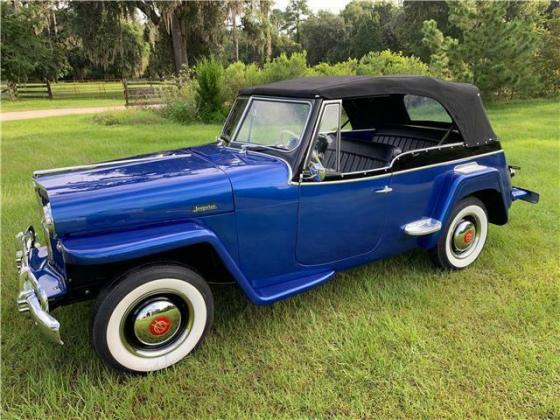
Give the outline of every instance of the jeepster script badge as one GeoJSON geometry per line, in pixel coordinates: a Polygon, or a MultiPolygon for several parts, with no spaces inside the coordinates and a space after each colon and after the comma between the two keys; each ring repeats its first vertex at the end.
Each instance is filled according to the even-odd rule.
{"type": "Polygon", "coordinates": [[[211,204],[200,205],[196,205],[192,208],[192,212],[195,213],[205,212],[208,211],[212,210],[216,210],[218,207],[215,203],[211,203],[211,204]]]}

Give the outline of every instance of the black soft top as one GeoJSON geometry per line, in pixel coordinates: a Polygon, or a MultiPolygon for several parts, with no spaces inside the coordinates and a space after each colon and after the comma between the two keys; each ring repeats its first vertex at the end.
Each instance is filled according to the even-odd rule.
{"type": "Polygon", "coordinates": [[[326,77],[311,77],[286,80],[263,85],[246,88],[240,91],[240,95],[256,95],[298,98],[347,99],[389,95],[404,95],[408,94],[429,97],[439,102],[449,113],[463,137],[467,146],[474,146],[486,144],[496,140],[496,136],[485,113],[478,88],[471,84],[445,81],[429,77],[419,76],[380,76],[376,77],[362,76],[328,76],[326,77]]]}

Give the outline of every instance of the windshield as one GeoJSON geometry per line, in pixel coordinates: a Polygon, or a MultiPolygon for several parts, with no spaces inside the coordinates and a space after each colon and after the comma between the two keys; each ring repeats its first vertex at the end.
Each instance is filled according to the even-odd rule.
{"type": "MultiPolygon", "coordinates": [[[[254,99],[250,103],[244,118],[233,141],[240,143],[247,143],[287,150],[291,150],[298,146],[307,122],[312,105],[308,102],[266,99],[254,99]]],[[[234,106],[242,110],[233,109],[225,126],[233,125],[233,118],[239,120],[243,110],[246,106],[246,97],[244,102],[237,100],[234,106]]],[[[227,128],[224,127],[224,135],[227,128]]]]}

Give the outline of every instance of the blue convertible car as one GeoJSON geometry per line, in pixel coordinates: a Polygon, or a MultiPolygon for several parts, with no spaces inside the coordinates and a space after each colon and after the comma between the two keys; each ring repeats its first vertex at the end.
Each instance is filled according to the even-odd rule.
{"type": "Polygon", "coordinates": [[[28,311],[47,336],[60,343],[60,324],[51,314],[52,308],[95,297],[91,323],[91,337],[95,350],[108,365],[126,372],[146,372],[165,368],[181,360],[199,344],[212,324],[214,306],[209,283],[234,281],[255,304],[269,304],[328,281],[338,271],[418,248],[428,249],[435,263],[446,269],[462,269],[474,263],[487,241],[488,223],[503,225],[508,221],[508,209],[515,199],[536,203],[539,195],[510,184],[516,168],[507,166],[504,152],[487,118],[476,86],[423,77],[306,77],[241,90],[216,143],[82,166],[35,172],[34,183],[42,214],[45,246],[39,246],[32,226],[19,235],[23,247],[17,257],[20,274],[19,310],[28,311]]]}

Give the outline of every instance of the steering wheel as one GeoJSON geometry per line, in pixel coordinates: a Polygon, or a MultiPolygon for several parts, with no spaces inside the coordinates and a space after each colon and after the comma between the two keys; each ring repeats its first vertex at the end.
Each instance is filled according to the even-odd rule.
{"type": "Polygon", "coordinates": [[[285,129],[280,132],[279,139],[282,146],[287,149],[290,149],[293,143],[298,141],[299,139],[299,135],[290,130],[285,129]]]}

